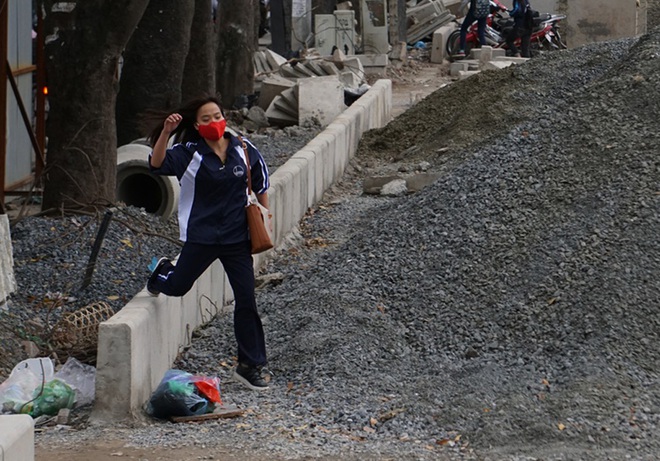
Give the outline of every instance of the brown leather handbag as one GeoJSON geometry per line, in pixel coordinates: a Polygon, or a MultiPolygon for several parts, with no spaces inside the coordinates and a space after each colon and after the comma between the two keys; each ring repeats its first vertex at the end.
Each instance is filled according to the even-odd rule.
{"type": "Polygon", "coordinates": [[[247,166],[248,196],[249,201],[246,210],[248,229],[250,236],[252,254],[257,254],[273,248],[273,244],[268,225],[270,214],[268,209],[260,204],[252,190],[250,164],[247,147],[243,139],[239,136],[245,154],[247,166]]]}

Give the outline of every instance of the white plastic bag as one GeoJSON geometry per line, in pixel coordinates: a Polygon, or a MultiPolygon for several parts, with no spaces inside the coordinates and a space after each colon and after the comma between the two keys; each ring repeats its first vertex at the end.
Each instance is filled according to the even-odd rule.
{"type": "Polygon", "coordinates": [[[75,390],[76,398],[75,402],[76,406],[80,406],[92,403],[95,396],[95,384],[96,370],[93,366],[84,364],[73,357],[69,357],[65,364],[55,373],[54,377],[63,381],[75,390]]]}
{"type": "Polygon", "coordinates": [[[20,362],[13,369],[7,380],[0,384],[0,405],[3,410],[20,413],[25,403],[33,399],[34,390],[53,379],[53,365],[51,360],[47,358],[32,358],[20,362]]]}

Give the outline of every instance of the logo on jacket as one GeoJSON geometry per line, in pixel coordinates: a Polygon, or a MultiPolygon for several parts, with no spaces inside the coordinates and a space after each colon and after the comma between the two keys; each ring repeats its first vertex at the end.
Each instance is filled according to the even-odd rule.
{"type": "Polygon", "coordinates": [[[245,172],[242,166],[235,166],[233,169],[233,173],[235,176],[240,178],[240,177],[244,176],[245,172]]]}

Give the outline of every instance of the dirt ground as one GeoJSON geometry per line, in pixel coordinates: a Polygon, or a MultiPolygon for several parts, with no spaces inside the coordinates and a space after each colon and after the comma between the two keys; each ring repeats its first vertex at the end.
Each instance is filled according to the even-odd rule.
{"type": "MultiPolygon", "coordinates": [[[[116,434],[110,434],[104,439],[73,447],[51,449],[40,442],[38,434],[35,434],[36,443],[35,461],[116,461],[120,459],[146,461],[186,461],[210,459],[223,460],[242,460],[251,458],[246,454],[231,449],[223,450],[215,447],[211,453],[207,447],[192,447],[188,446],[177,449],[167,448],[146,448],[142,449],[125,447],[126,442],[116,434]]],[[[384,77],[392,80],[392,117],[395,118],[436,90],[452,82],[447,73],[448,65],[432,64],[423,60],[411,59],[407,66],[393,65],[384,77]]]]}

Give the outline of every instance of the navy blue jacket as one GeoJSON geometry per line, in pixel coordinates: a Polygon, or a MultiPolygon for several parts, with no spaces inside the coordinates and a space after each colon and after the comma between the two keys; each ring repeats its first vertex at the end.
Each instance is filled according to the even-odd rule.
{"type": "MultiPolygon", "coordinates": [[[[202,244],[225,245],[238,243],[249,240],[245,208],[248,202],[247,185],[247,167],[244,153],[239,139],[229,133],[224,134],[230,140],[225,165],[203,139],[185,144],[177,144],[168,149],[163,163],[160,168],[151,167],[151,155],[149,159],[150,169],[156,175],[174,175],[178,178],[181,188],[178,206],[178,216],[181,241],[202,244]]],[[[244,138],[248,149],[253,191],[258,194],[266,193],[269,186],[269,174],[264,159],[256,147],[244,138]]]]}
{"type": "Polygon", "coordinates": [[[510,15],[514,20],[516,27],[521,27],[525,25],[525,18],[527,11],[530,7],[529,0],[514,0],[512,10],[510,11],[510,15]]]}

